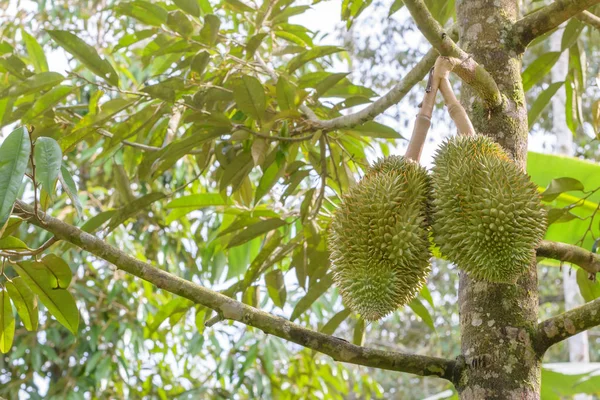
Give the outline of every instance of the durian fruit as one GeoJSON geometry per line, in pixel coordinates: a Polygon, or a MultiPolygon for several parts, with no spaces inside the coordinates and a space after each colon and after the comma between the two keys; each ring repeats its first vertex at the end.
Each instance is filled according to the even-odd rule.
{"type": "Polygon", "coordinates": [[[454,137],[445,142],[438,150],[435,157],[432,177],[433,197],[433,221],[432,225],[435,243],[440,247],[441,253],[474,278],[498,283],[514,283],[520,275],[530,267],[537,247],[546,232],[546,217],[536,186],[522,170],[515,164],[498,144],[483,135],[454,137]]]}
{"type": "Polygon", "coordinates": [[[344,304],[367,320],[378,320],[411,301],[419,292],[430,270],[429,260],[431,255],[429,249],[427,213],[430,201],[430,179],[425,169],[413,161],[399,156],[392,156],[379,161],[369,170],[361,181],[347,192],[332,221],[329,243],[334,281],[340,291],[344,304]]]}

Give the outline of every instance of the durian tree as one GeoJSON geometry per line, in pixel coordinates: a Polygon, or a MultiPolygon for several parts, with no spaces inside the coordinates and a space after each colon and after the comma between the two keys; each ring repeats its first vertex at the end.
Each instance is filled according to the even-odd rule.
{"type": "MultiPolygon", "coordinates": [[[[362,383],[344,387],[348,370],[340,369],[323,385],[312,359],[319,352],[334,360],[322,369],[333,370],[343,363],[447,380],[463,399],[540,399],[542,362],[548,349],[574,335],[600,325],[600,299],[540,321],[538,310],[538,260],[545,258],[576,265],[589,294],[598,290],[593,280],[600,267],[594,239],[598,234],[595,207],[587,220],[576,213],[578,207],[589,208],[598,193],[572,177],[556,176],[544,192],[526,173],[528,133],[556,90],[568,91],[566,112],[571,125],[587,123],[600,132],[600,103],[585,99],[590,108],[582,110],[586,66],[577,55],[597,36],[600,20],[593,8],[600,0],[558,0],[545,4],[512,0],[444,2],[409,0],[391,2],[390,15],[404,7],[432,48],[387,92],[379,96],[335,68],[348,59],[342,47],[319,45],[316,34],[291,21],[308,8],[304,2],[267,0],[263,2],[191,0],[32,3],[38,12],[27,12],[26,2],[16,2],[16,15],[5,13],[0,34],[0,122],[5,132],[0,149],[0,308],[1,394],[13,399],[23,393],[38,399],[32,370],[43,370],[50,378],[50,396],[55,398],[344,397],[350,390],[368,398],[380,395],[373,381],[354,372],[349,381],[362,383]],[[459,280],[460,354],[424,355],[364,345],[367,326],[406,306],[423,318],[431,318],[423,303],[431,300],[426,281],[432,255],[455,263],[454,279],[459,280]],[[430,171],[417,163],[428,125],[438,84],[451,115],[470,123],[441,146],[430,171]],[[573,66],[564,82],[548,86],[528,108],[524,91],[533,89],[558,58],[548,52],[523,69],[523,57],[550,34],[563,28],[563,51],[571,52],[573,66]],[[419,115],[413,137],[376,121],[411,91],[426,99],[420,113],[415,106],[404,115],[419,115]],[[290,354],[267,345],[276,337],[309,349],[283,374],[274,373],[274,354],[290,354]],[[226,355],[216,368],[203,362],[219,342],[210,332],[219,328],[232,339],[231,353],[245,360],[238,366],[226,355]],[[553,242],[559,222],[587,225],[582,241],[553,242]],[[433,79],[440,59],[449,60],[462,107],[457,104],[446,76],[433,79]],[[352,343],[334,334],[347,320],[355,326],[352,343]],[[159,356],[151,377],[141,374],[138,366],[159,356]],[[58,55],[69,62],[60,72],[48,67],[58,55]],[[191,372],[177,385],[173,365],[191,372]],[[298,370],[311,378],[288,380],[298,370]],[[222,376],[223,370],[236,370],[227,381],[222,376]],[[230,337],[244,328],[243,341],[230,337]],[[386,156],[373,164],[373,153],[386,156]],[[412,141],[405,155],[403,139],[412,141]],[[164,333],[167,319],[173,332],[164,333]]],[[[342,16],[350,28],[371,2],[341,1],[342,16]]]]}

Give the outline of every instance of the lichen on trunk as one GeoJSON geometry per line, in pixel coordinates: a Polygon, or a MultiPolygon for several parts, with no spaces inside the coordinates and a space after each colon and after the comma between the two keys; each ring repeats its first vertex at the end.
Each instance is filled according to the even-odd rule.
{"type": "MultiPolygon", "coordinates": [[[[461,399],[539,399],[540,391],[541,360],[534,350],[532,337],[537,323],[538,302],[537,273],[533,259],[531,269],[518,280],[517,284],[496,284],[474,280],[461,272],[459,291],[461,346],[466,365],[457,384],[461,399]]],[[[456,2],[461,47],[493,76],[503,96],[503,104],[495,109],[487,109],[482,102],[467,85],[463,85],[461,100],[471,118],[476,132],[489,136],[502,145],[521,168],[525,169],[528,130],[525,98],[520,75],[523,56],[513,48],[509,39],[511,26],[519,18],[519,0],[462,0],[456,2]]]]}

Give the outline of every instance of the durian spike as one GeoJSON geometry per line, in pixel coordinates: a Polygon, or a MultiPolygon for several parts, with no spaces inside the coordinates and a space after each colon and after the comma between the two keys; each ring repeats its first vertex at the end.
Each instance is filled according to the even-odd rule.
{"type": "Polygon", "coordinates": [[[439,89],[443,97],[449,113],[457,128],[459,135],[470,136],[475,135],[475,130],[466,112],[454,94],[450,83],[446,76],[440,80],[439,89]]]}
{"type": "Polygon", "coordinates": [[[430,71],[429,78],[425,94],[422,102],[420,105],[420,110],[416,117],[414,128],[405,156],[406,158],[418,161],[422,151],[431,122],[432,113],[435,105],[435,99],[441,78],[448,75],[449,71],[453,68],[454,64],[448,62],[446,57],[438,57],[434,66],[430,71]]]}

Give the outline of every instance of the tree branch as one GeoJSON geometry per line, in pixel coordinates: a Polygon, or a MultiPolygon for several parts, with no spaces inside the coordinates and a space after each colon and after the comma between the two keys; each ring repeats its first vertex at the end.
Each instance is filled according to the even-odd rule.
{"type": "Polygon", "coordinates": [[[576,18],[585,23],[595,28],[600,30],[600,17],[599,17],[592,13],[588,11],[584,11],[576,15],[576,18]]]}
{"type": "Polygon", "coordinates": [[[355,113],[338,117],[328,120],[312,120],[311,127],[328,131],[356,126],[373,119],[392,106],[400,102],[413,87],[424,78],[433,66],[438,55],[437,50],[431,49],[406,75],[403,79],[384,95],[368,106],[361,110],[355,113]]]}
{"type": "MultiPolygon", "coordinates": [[[[327,132],[338,129],[350,128],[371,120],[402,100],[411,89],[426,76],[427,73],[433,66],[438,55],[437,50],[431,49],[407,74],[404,78],[384,95],[368,106],[358,112],[326,120],[319,119],[313,111],[305,104],[300,105],[300,110],[308,117],[310,130],[323,130],[327,132]]],[[[278,74],[272,69],[257,54],[256,58],[258,62],[274,81],[278,81],[278,74]]]]}
{"type": "Polygon", "coordinates": [[[466,83],[473,87],[483,100],[485,105],[490,109],[498,107],[502,104],[502,97],[496,83],[489,73],[463,50],[458,46],[433,17],[422,0],[405,0],[404,3],[415,21],[419,29],[440,55],[457,58],[463,61],[454,68],[454,72],[466,83]]]}
{"type": "Polygon", "coordinates": [[[600,255],[593,253],[578,246],[563,243],[544,240],[537,249],[537,256],[540,257],[549,258],[571,263],[577,265],[589,273],[594,275],[600,271],[600,255]]]}
{"type": "Polygon", "coordinates": [[[597,299],[582,306],[572,309],[554,317],[548,319],[538,324],[535,340],[535,348],[538,355],[542,356],[549,347],[566,339],[596,326],[600,325],[600,299],[597,299]]]}
{"type": "Polygon", "coordinates": [[[534,12],[517,21],[513,27],[514,42],[518,52],[522,52],[529,44],[532,40],[557,27],[565,21],[594,5],[600,3],[600,0],[556,0],[553,3],[534,12]]]}
{"type": "Polygon", "coordinates": [[[15,205],[13,213],[27,219],[31,223],[54,234],[58,238],[69,242],[87,251],[125,271],[149,282],[162,289],[185,298],[214,310],[221,314],[223,318],[233,320],[260,329],[264,332],[293,342],[331,356],[333,360],[371,367],[410,373],[422,376],[435,376],[452,381],[458,376],[460,367],[454,360],[372,349],[354,345],[342,339],[304,328],[285,319],[247,305],[207,288],[152,266],[132,257],[92,235],[48,215],[43,212],[40,220],[35,219],[32,207],[18,200],[15,205]]]}

